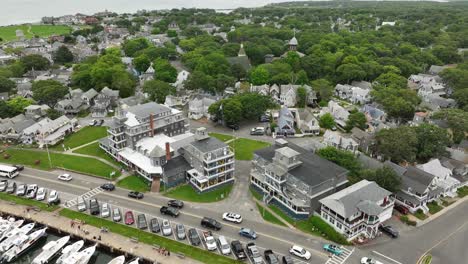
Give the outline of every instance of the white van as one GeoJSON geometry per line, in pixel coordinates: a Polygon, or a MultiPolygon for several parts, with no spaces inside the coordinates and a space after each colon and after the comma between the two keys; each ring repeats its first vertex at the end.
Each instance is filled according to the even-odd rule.
{"type": "Polygon", "coordinates": [[[219,243],[219,247],[223,255],[229,255],[231,253],[231,249],[229,244],[224,236],[220,236],[218,239],[219,243]]]}
{"type": "Polygon", "coordinates": [[[78,197],[78,203],[77,205],[78,211],[83,212],[81,211],[85,211],[87,210],[87,206],[86,203],[82,197],[78,197]]]}

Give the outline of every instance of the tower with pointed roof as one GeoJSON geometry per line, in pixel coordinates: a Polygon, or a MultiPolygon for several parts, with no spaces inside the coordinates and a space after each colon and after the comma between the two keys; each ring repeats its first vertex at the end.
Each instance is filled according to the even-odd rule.
{"type": "Polygon", "coordinates": [[[239,57],[246,56],[247,56],[243,46],[243,43],[241,43],[240,48],[238,54],[239,57]]]}
{"type": "Polygon", "coordinates": [[[298,41],[295,36],[296,31],[294,28],[294,34],[293,38],[289,41],[288,46],[289,44],[289,50],[291,51],[295,51],[297,50],[298,42],[298,41]]]}

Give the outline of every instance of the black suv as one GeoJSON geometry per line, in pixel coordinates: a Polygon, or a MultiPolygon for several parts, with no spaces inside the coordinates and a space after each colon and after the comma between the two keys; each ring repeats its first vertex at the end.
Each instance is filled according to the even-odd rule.
{"type": "Polygon", "coordinates": [[[100,209],[99,204],[97,200],[98,199],[91,199],[89,202],[90,213],[93,215],[97,215],[100,214],[100,209]]]}
{"type": "Polygon", "coordinates": [[[240,241],[236,240],[235,240],[231,242],[231,247],[234,254],[238,260],[243,260],[247,258],[245,250],[244,250],[242,245],[240,241]]]}
{"type": "Polygon", "coordinates": [[[111,183],[106,183],[100,186],[103,190],[109,191],[113,191],[115,189],[115,185],[111,183]]]}
{"type": "Polygon", "coordinates": [[[202,227],[213,229],[217,231],[221,229],[221,227],[222,227],[220,223],[214,219],[208,217],[204,217],[201,221],[201,226],[204,226],[202,227]]]}
{"type": "Polygon", "coordinates": [[[271,249],[269,249],[264,251],[264,255],[265,259],[268,264],[278,264],[280,263],[278,257],[275,255],[271,249]]]}
{"type": "Polygon", "coordinates": [[[175,207],[180,209],[183,208],[184,204],[183,201],[177,200],[169,200],[168,202],[168,206],[175,207]]]}
{"type": "Polygon", "coordinates": [[[380,230],[388,235],[393,238],[397,238],[399,236],[399,232],[392,227],[393,226],[387,225],[381,225],[380,227],[379,225],[379,230],[380,230]]]}
{"type": "Polygon", "coordinates": [[[150,221],[150,228],[151,232],[156,233],[160,232],[160,226],[158,220],[156,218],[152,218],[150,221]]]}
{"type": "Polygon", "coordinates": [[[143,193],[141,193],[136,191],[132,191],[128,193],[128,197],[134,198],[137,199],[142,199],[144,197],[143,193]]]}
{"type": "Polygon", "coordinates": [[[197,246],[201,244],[201,240],[198,234],[198,233],[195,228],[192,228],[188,230],[188,237],[192,245],[197,246]]]}
{"type": "Polygon", "coordinates": [[[162,206],[160,210],[161,214],[166,215],[173,216],[171,217],[176,217],[180,214],[179,213],[178,209],[174,208],[175,207],[162,206]]]}

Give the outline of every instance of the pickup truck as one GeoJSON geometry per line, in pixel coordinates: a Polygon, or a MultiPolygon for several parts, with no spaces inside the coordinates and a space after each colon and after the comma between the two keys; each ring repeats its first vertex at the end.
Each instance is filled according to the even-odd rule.
{"type": "Polygon", "coordinates": [[[203,239],[205,243],[208,250],[211,251],[216,250],[217,248],[217,244],[215,239],[211,232],[212,231],[203,231],[203,239]]]}
{"type": "Polygon", "coordinates": [[[264,264],[264,262],[259,250],[255,244],[256,243],[251,242],[246,245],[247,251],[247,253],[253,264],[264,264]]]}

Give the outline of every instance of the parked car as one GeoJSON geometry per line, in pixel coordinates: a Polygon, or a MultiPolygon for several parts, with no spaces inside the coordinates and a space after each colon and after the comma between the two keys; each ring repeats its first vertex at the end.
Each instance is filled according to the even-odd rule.
{"type": "Polygon", "coordinates": [[[246,253],[240,241],[236,240],[235,240],[231,242],[231,245],[232,251],[238,260],[244,260],[247,258],[246,253]]]}
{"type": "Polygon", "coordinates": [[[252,128],[250,132],[250,135],[264,135],[265,133],[265,128],[261,127],[255,127],[257,128],[252,128]]]}
{"type": "Polygon", "coordinates": [[[104,120],[102,119],[98,121],[100,122],[96,125],[98,126],[102,126],[104,124],[104,120]]]}
{"type": "Polygon", "coordinates": [[[247,238],[252,239],[256,239],[257,237],[257,235],[255,231],[251,229],[245,228],[241,228],[239,232],[239,236],[240,235],[247,238]]]}
{"type": "Polygon", "coordinates": [[[162,232],[164,236],[170,236],[172,233],[172,228],[169,221],[167,220],[163,220],[162,225],[162,232]]]}
{"type": "Polygon", "coordinates": [[[177,209],[173,207],[162,206],[160,209],[161,214],[166,215],[173,216],[171,217],[176,217],[180,214],[179,213],[178,209],[177,209]]]}
{"type": "Polygon", "coordinates": [[[8,181],[6,180],[1,180],[0,183],[0,191],[2,192],[6,191],[6,190],[8,186],[8,181]]]}
{"type": "Polygon", "coordinates": [[[264,251],[264,255],[265,259],[268,264],[280,264],[277,255],[270,249],[268,249],[264,251]]]}
{"type": "Polygon", "coordinates": [[[198,233],[195,228],[190,228],[188,231],[188,238],[191,244],[195,246],[197,246],[201,244],[201,240],[198,233]]]}
{"type": "Polygon", "coordinates": [[[230,212],[227,212],[223,214],[222,218],[223,220],[235,223],[241,223],[242,221],[243,220],[241,215],[239,214],[234,213],[230,212]]]}
{"type": "Polygon", "coordinates": [[[36,195],[36,199],[37,201],[41,201],[45,199],[47,192],[47,190],[43,187],[39,187],[41,188],[38,188],[36,195]]]}
{"type": "Polygon", "coordinates": [[[94,199],[90,199],[89,203],[89,207],[91,215],[99,215],[100,213],[99,203],[98,203],[97,199],[93,198],[94,199]]]}
{"type": "Polygon", "coordinates": [[[78,197],[77,204],[78,211],[82,212],[87,210],[87,205],[85,201],[82,197],[78,197]]]}
{"type": "Polygon", "coordinates": [[[215,230],[220,230],[222,226],[221,227],[221,223],[212,218],[207,217],[203,217],[203,219],[201,221],[201,226],[203,226],[203,227],[215,230]]]}
{"type": "Polygon", "coordinates": [[[121,217],[121,212],[119,208],[114,208],[113,210],[113,214],[112,218],[114,222],[120,222],[122,218],[121,217]]]}
{"type": "Polygon", "coordinates": [[[23,196],[27,193],[26,192],[27,189],[25,184],[18,184],[18,186],[16,190],[16,195],[19,196],[23,196]]]}
{"type": "Polygon", "coordinates": [[[363,264],[383,264],[383,263],[374,259],[373,259],[366,257],[362,257],[360,263],[363,264]]]}
{"type": "Polygon", "coordinates": [[[13,167],[16,167],[18,171],[20,171],[24,170],[24,166],[22,165],[21,165],[15,164],[17,165],[13,165],[13,167]]]}
{"type": "Polygon", "coordinates": [[[27,186],[26,197],[30,199],[34,199],[36,195],[38,188],[37,184],[31,184],[27,186]]]}
{"type": "Polygon", "coordinates": [[[263,264],[264,262],[261,255],[259,250],[255,244],[256,243],[251,242],[246,245],[247,251],[247,253],[253,264],[263,264]]]}
{"type": "Polygon", "coordinates": [[[185,228],[183,224],[177,224],[176,227],[176,235],[179,240],[184,240],[186,237],[185,228]]]}
{"type": "Polygon", "coordinates": [[[294,264],[294,261],[292,257],[290,256],[283,256],[282,259],[282,263],[285,264],[294,264]]]}
{"type": "Polygon", "coordinates": [[[289,253],[303,259],[308,260],[311,258],[311,253],[307,250],[302,247],[297,245],[294,245],[290,248],[289,253]]]}
{"type": "Polygon", "coordinates": [[[48,200],[47,200],[49,204],[60,204],[60,200],[58,192],[55,190],[50,190],[48,200]]]}
{"type": "Polygon", "coordinates": [[[154,233],[156,233],[160,232],[160,227],[159,222],[156,218],[152,218],[150,221],[150,231],[154,233]]]}
{"type": "Polygon", "coordinates": [[[8,183],[8,187],[7,185],[6,193],[13,194],[11,193],[15,193],[16,189],[16,182],[11,181],[9,182],[8,183]]]}
{"type": "Polygon", "coordinates": [[[259,122],[265,123],[269,123],[270,121],[270,116],[268,115],[261,115],[259,119],[259,122]]]}
{"type": "Polygon", "coordinates": [[[103,190],[109,191],[113,191],[115,189],[115,185],[111,183],[106,183],[100,186],[103,190]]]}
{"type": "Polygon", "coordinates": [[[69,174],[62,174],[58,176],[58,179],[64,181],[70,181],[72,180],[72,176],[69,174]]]}
{"type": "Polygon", "coordinates": [[[139,214],[137,217],[137,227],[140,229],[147,229],[148,227],[148,226],[145,214],[139,214]]]}
{"type": "Polygon", "coordinates": [[[133,225],[134,223],[134,216],[132,211],[126,211],[125,214],[125,224],[128,225],[133,225]]]}
{"type": "Polygon", "coordinates": [[[93,120],[89,122],[90,127],[91,126],[95,126],[96,125],[98,121],[95,119],[93,119],[93,120]]]}
{"type": "Polygon", "coordinates": [[[324,250],[329,252],[333,254],[338,256],[342,254],[343,253],[342,248],[341,250],[338,246],[331,244],[325,244],[323,247],[324,250]]]}
{"type": "Polygon", "coordinates": [[[169,200],[167,204],[172,207],[179,208],[179,209],[183,208],[184,204],[183,201],[177,200],[169,200]]]}
{"type": "Polygon", "coordinates": [[[110,207],[108,203],[103,203],[101,209],[101,217],[106,218],[110,216],[110,207]]]}
{"type": "Polygon", "coordinates": [[[394,207],[394,209],[404,215],[407,215],[409,213],[409,209],[406,207],[400,204],[395,204],[394,207]]]}
{"type": "Polygon", "coordinates": [[[388,235],[393,238],[398,238],[399,234],[399,232],[391,226],[389,225],[380,225],[379,228],[382,232],[387,234],[388,235]]]}
{"type": "Polygon", "coordinates": [[[227,240],[224,236],[219,236],[218,241],[219,245],[218,247],[223,255],[227,255],[231,254],[231,249],[227,240]]]}
{"type": "Polygon", "coordinates": [[[239,125],[237,124],[227,124],[227,127],[232,129],[235,130],[239,130],[239,125]]]}
{"type": "Polygon", "coordinates": [[[138,199],[142,199],[144,197],[143,193],[141,193],[136,191],[132,191],[128,193],[128,197],[138,199]]]}

